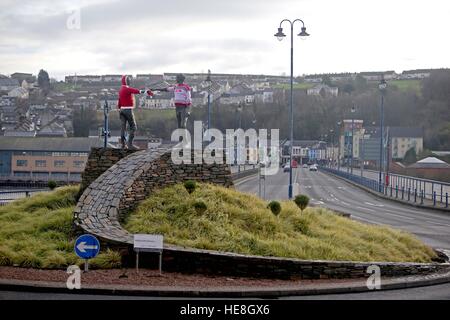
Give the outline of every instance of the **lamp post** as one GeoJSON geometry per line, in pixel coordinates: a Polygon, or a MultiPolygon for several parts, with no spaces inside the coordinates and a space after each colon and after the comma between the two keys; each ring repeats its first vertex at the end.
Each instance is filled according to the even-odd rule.
{"type": "Polygon", "coordinates": [[[293,39],[294,31],[293,27],[296,22],[301,22],[302,24],[301,32],[297,35],[301,37],[306,37],[310,35],[306,32],[306,28],[303,21],[300,19],[296,19],[292,21],[288,19],[283,19],[280,23],[277,33],[275,35],[280,42],[287,36],[283,32],[282,24],[287,21],[290,25],[291,33],[291,46],[290,51],[291,55],[290,59],[291,63],[290,69],[291,73],[290,80],[290,155],[289,159],[290,163],[289,170],[289,181],[288,194],[289,200],[293,198],[292,172],[292,164],[293,142],[293,60],[293,39]]]}
{"type": "Polygon", "coordinates": [[[212,71],[208,70],[208,74],[206,80],[206,81],[208,85],[208,117],[207,121],[208,127],[206,128],[210,129],[211,119],[211,98],[210,100],[211,92],[211,87],[212,83],[211,76],[211,72],[212,71]]]}
{"type": "Polygon", "coordinates": [[[353,174],[353,163],[354,145],[354,114],[356,110],[355,106],[353,105],[351,109],[352,119],[351,137],[351,148],[350,173],[353,174]]]}
{"type": "MultiPolygon", "coordinates": [[[[340,171],[340,159],[341,153],[340,155],[341,149],[341,140],[340,136],[341,130],[341,121],[337,122],[339,135],[338,138],[338,153],[337,166],[337,170],[340,171]]],[[[345,141],[345,132],[344,134],[344,143],[345,141]]],[[[344,153],[345,155],[345,152],[344,153]]]]}
{"type": "Polygon", "coordinates": [[[333,167],[335,155],[334,152],[334,130],[332,129],[330,130],[331,140],[331,144],[332,150],[331,155],[330,168],[333,167]]]}
{"type": "MultiPolygon", "coordinates": [[[[236,130],[241,129],[241,121],[242,107],[241,103],[239,103],[236,109],[236,130]]],[[[242,158],[239,156],[238,155],[238,147],[239,147],[239,153],[241,150],[240,146],[237,145],[237,143],[235,144],[233,140],[233,144],[235,145],[235,164],[239,165],[238,166],[238,172],[240,172],[240,166],[237,160],[242,158]]],[[[239,138],[238,141],[239,143],[239,138]]]]}
{"type": "Polygon", "coordinates": [[[380,144],[379,175],[379,192],[382,192],[382,181],[383,161],[383,133],[384,127],[383,129],[384,121],[384,96],[386,91],[387,85],[387,84],[384,78],[382,78],[379,84],[379,89],[381,93],[380,117],[380,144]]]}
{"type": "Polygon", "coordinates": [[[108,144],[108,140],[109,134],[110,134],[108,125],[109,125],[108,117],[109,109],[108,101],[105,98],[104,107],[104,126],[103,130],[104,142],[104,148],[107,148],[108,144]]]}

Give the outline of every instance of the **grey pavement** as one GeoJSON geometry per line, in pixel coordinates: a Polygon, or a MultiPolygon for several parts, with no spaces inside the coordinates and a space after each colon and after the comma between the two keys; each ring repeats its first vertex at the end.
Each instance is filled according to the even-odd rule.
{"type": "MultiPolygon", "coordinates": [[[[450,249],[450,215],[442,212],[414,207],[386,200],[371,194],[340,179],[322,172],[312,172],[305,168],[296,168],[294,172],[294,194],[300,193],[308,195],[311,199],[311,205],[325,207],[337,211],[351,214],[352,218],[366,223],[387,225],[413,233],[429,245],[436,248],[450,249]]],[[[283,200],[287,199],[289,173],[284,173],[281,168],[277,175],[266,177],[265,183],[266,187],[265,200],[283,200]]],[[[258,195],[259,185],[257,176],[252,176],[238,182],[235,187],[241,191],[258,195]]]]}

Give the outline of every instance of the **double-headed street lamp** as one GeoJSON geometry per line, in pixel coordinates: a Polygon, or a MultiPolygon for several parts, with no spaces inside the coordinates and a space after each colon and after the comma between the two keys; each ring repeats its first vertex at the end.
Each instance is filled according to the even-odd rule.
{"type": "Polygon", "coordinates": [[[384,121],[384,98],[387,87],[387,84],[384,78],[382,78],[379,84],[379,89],[381,93],[380,117],[380,144],[379,175],[379,192],[382,192],[382,181],[383,161],[383,140],[384,132],[383,134],[384,127],[383,129],[384,121]]]}
{"type": "Polygon", "coordinates": [[[290,155],[289,162],[290,160],[289,173],[289,185],[288,192],[289,200],[293,198],[292,172],[292,166],[293,144],[293,58],[293,54],[294,24],[297,22],[301,22],[302,24],[301,32],[297,35],[301,37],[306,37],[310,35],[306,32],[306,28],[303,21],[299,19],[292,21],[288,19],[283,19],[280,23],[278,31],[274,36],[281,42],[286,36],[283,32],[282,24],[287,21],[290,25],[291,33],[291,50],[290,48],[291,56],[291,65],[290,88],[290,155]]]}

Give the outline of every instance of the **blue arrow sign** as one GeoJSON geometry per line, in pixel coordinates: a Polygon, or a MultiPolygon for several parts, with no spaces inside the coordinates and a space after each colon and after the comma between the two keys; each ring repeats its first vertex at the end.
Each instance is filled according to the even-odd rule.
{"type": "Polygon", "coordinates": [[[93,258],[97,256],[100,250],[100,244],[97,238],[91,235],[87,234],[81,236],[76,239],[74,249],[77,256],[83,259],[89,259],[93,258]]]}

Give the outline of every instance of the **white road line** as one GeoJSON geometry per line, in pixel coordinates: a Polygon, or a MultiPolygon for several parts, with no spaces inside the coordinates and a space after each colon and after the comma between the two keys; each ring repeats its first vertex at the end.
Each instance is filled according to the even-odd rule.
{"type": "Polygon", "coordinates": [[[363,207],[358,206],[355,208],[361,209],[372,212],[375,212],[375,210],[363,207]]]}
{"type": "Polygon", "coordinates": [[[442,226],[446,226],[450,227],[450,225],[448,224],[441,223],[437,223],[432,221],[426,220],[427,223],[430,223],[436,225],[442,226]]]}
{"type": "Polygon", "coordinates": [[[373,224],[381,224],[379,223],[369,219],[367,219],[353,215],[352,216],[351,215],[352,219],[357,220],[359,220],[373,224]]]}
{"type": "Polygon", "coordinates": [[[384,207],[384,205],[380,204],[374,204],[369,202],[365,202],[365,204],[372,206],[379,207],[384,207]]]}

